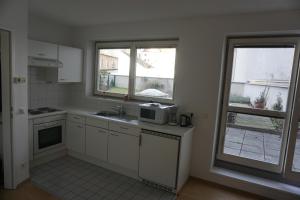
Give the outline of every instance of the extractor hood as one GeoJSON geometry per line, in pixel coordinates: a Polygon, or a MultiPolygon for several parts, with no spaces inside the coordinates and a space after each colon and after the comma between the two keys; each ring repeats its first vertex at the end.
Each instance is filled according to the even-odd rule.
{"type": "Polygon", "coordinates": [[[42,58],[33,57],[29,56],[28,59],[28,66],[39,67],[44,67],[55,68],[59,68],[63,67],[63,63],[58,60],[54,59],[42,58]]]}

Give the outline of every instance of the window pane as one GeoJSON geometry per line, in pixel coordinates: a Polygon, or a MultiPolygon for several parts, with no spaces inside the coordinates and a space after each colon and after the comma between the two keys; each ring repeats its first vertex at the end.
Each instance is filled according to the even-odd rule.
{"type": "Polygon", "coordinates": [[[225,138],[223,153],[245,158],[266,162],[266,163],[279,164],[280,153],[281,149],[283,127],[284,121],[283,119],[278,119],[274,118],[243,114],[228,112],[227,115],[226,131],[225,138]]]}
{"type": "Polygon", "coordinates": [[[298,128],[296,142],[295,150],[294,155],[293,165],[292,170],[296,172],[300,172],[300,121],[298,124],[298,128]]]}
{"type": "Polygon", "coordinates": [[[229,105],[234,106],[261,109],[265,109],[285,112],[292,71],[295,47],[291,47],[253,48],[234,48],[234,51],[230,94],[229,105]]]}
{"type": "Polygon", "coordinates": [[[161,98],[168,99],[172,99],[173,95],[174,75],[175,66],[176,48],[139,48],[138,50],[137,48],[136,63],[135,92],[135,95],[140,96],[161,98]]]}
{"type": "Polygon", "coordinates": [[[98,91],[122,94],[128,94],[129,75],[130,61],[130,49],[98,49],[99,63],[98,70],[97,89],[98,91]]]}

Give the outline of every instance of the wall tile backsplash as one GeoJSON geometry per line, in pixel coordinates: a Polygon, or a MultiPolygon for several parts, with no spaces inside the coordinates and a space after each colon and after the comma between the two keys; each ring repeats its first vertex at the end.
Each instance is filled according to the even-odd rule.
{"type": "Polygon", "coordinates": [[[59,106],[64,104],[65,98],[66,88],[67,86],[63,84],[58,84],[57,81],[57,69],[53,68],[54,69],[47,68],[31,67],[30,66],[28,70],[29,76],[28,74],[29,80],[29,88],[28,86],[29,94],[28,98],[30,108],[33,108],[49,106],[59,106]]]}
{"type": "Polygon", "coordinates": [[[28,96],[29,108],[48,107],[58,107],[63,106],[69,107],[84,108],[97,111],[104,110],[110,110],[112,106],[119,105],[123,104],[125,110],[128,115],[137,115],[138,108],[136,104],[132,104],[121,101],[103,99],[85,94],[85,90],[84,85],[80,84],[63,84],[57,83],[57,68],[28,67],[28,71],[29,83],[28,91],[29,95],[28,96]]]}
{"type": "Polygon", "coordinates": [[[64,101],[70,104],[65,106],[72,106],[78,108],[85,108],[91,110],[99,111],[104,110],[109,110],[113,107],[111,106],[123,105],[125,110],[126,114],[134,116],[138,116],[138,103],[126,102],[122,100],[106,98],[102,98],[98,96],[89,95],[85,94],[85,90],[84,85],[71,85],[71,84],[67,86],[69,88],[67,89],[68,95],[67,99],[64,101]]]}

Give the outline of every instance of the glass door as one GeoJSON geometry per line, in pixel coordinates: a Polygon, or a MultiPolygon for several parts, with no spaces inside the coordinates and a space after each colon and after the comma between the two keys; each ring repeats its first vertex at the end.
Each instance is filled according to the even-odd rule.
{"type": "Polygon", "coordinates": [[[236,38],[228,40],[226,71],[224,75],[223,98],[221,116],[219,129],[220,135],[218,149],[218,159],[229,162],[250,167],[278,173],[282,171],[284,164],[287,143],[290,127],[291,116],[290,114],[293,108],[293,103],[298,70],[300,42],[298,38],[286,37],[273,37],[263,38],[236,38]]]}
{"type": "Polygon", "coordinates": [[[298,85],[297,92],[295,100],[295,104],[292,116],[291,124],[290,137],[289,141],[288,148],[286,163],[286,173],[287,179],[292,181],[296,183],[296,184],[300,184],[300,91],[299,82],[298,80],[298,85]]]}

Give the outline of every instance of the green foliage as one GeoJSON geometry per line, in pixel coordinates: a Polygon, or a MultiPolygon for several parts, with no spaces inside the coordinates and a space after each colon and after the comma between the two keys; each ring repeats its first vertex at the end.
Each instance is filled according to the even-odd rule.
{"type": "Polygon", "coordinates": [[[277,99],[275,104],[273,104],[272,109],[278,111],[282,111],[283,107],[282,102],[283,101],[280,95],[278,95],[277,99]]]}
{"type": "MultiPolygon", "coordinates": [[[[272,109],[276,111],[282,111],[283,109],[282,101],[283,101],[280,94],[277,97],[277,99],[275,103],[273,104],[272,109]]],[[[271,120],[276,130],[281,131],[282,131],[284,124],[283,125],[283,120],[279,119],[271,118],[271,120]]]]}

